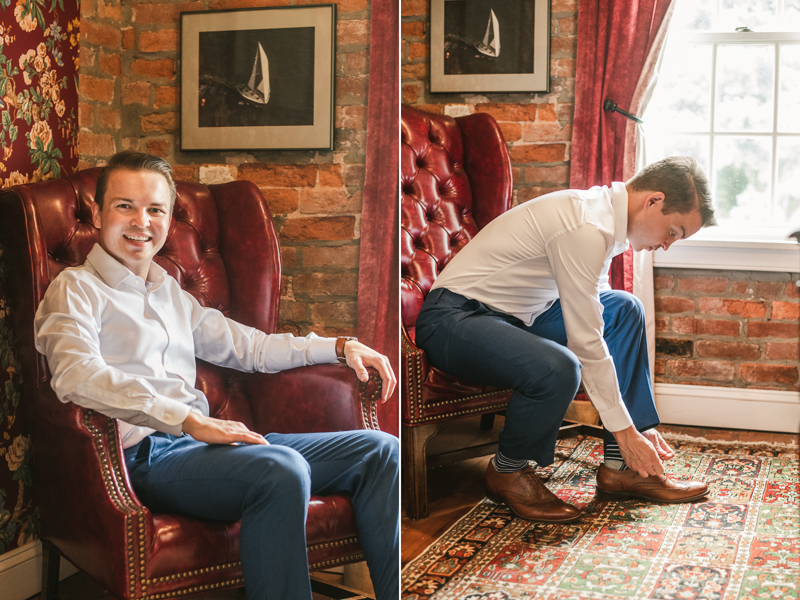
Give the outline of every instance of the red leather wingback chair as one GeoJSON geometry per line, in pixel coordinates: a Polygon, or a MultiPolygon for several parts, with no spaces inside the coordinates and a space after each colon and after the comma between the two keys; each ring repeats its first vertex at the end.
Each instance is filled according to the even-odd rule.
{"type": "MultiPolygon", "coordinates": [[[[243,585],[239,559],[238,522],[205,521],[169,514],[153,514],[139,502],[129,483],[116,421],[73,404],[62,404],[51,390],[46,360],[34,350],[33,315],[51,280],[64,268],[81,264],[98,238],[89,211],[100,169],[90,169],[67,178],[11,188],[0,195],[0,238],[8,263],[10,302],[15,321],[32,440],[36,499],[41,512],[41,538],[44,544],[43,598],[56,598],[58,558],[63,555],[119,600],[169,598],[243,585]]],[[[234,319],[269,333],[277,329],[281,276],[279,245],[268,205],[257,187],[245,181],[209,186],[178,181],[178,195],[168,239],[156,260],[204,305],[215,307],[234,319]]],[[[208,397],[212,416],[239,420],[258,432],[299,432],[378,428],[376,409],[380,383],[375,375],[362,385],[351,369],[338,365],[319,365],[272,375],[241,373],[199,363],[197,385],[208,397]]],[[[355,526],[352,505],[345,495],[311,498],[307,527],[308,556],[312,570],[363,560],[355,526]]]]}
{"type": "Polygon", "coordinates": [[[415,324],[424,299],[438,275],[454,255],[488,223],[512,206],[512,176],[510,159],[503,136],[493,117],[483,113],[456,118],[431,114],[403,105],[401,116],[401,176],[402,198],[401,249],[402,345],[403,377],[401,402],[403,432],[402,457],[406,515],[414,519],[427,517],[426,445],[443,421],[463,416],[500,411],[507,406],[512,391],[462,382],[430,366],[424,352],[415,346],[415,324]]]}

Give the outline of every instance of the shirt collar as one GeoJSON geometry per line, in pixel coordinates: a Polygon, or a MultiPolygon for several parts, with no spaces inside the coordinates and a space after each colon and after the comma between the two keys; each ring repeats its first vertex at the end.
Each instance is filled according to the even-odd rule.
{"type": "MultiPolygon", "coordinates": [[[[115,289],[124,282],[132,283],[137,277],[135,274],[109,254],[98,244],[96,243],[87,256],[87,261],[104,281],[111,287],[115,289]]],[[[163,282],[166,271],[159,265],[153,261],[150,266],[148,273],[147,281],[157,287],[163,282]]]]}
{"type": "Polygon", "coordinates": [[[615,228],[615,241],[613,253],[615,256],[627,250],[628,245],[627,236],[628,204],[628,195],[625,183],[621,182],[612,182],[611,189],[611,201],[614,214],[615,228]]]}

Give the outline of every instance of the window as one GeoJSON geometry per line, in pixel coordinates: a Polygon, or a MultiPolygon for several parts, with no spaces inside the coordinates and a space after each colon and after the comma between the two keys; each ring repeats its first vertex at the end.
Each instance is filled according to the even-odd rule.
{"type": "MultiPolygon", "coordinates": [[[[785,247],[791,271],[798,271],[797,248],[786,241],[788,234],[800,228],[800,0],[677,0],[652,98],[643,117],[647,163],[676,153],[694,156],[708,173],[720,226],[701,231],[693,247],[694,263],[679,266],[698,266],[696,248],[715,248],[714,252],[736,253],[736,242],[747,241],[738,250],[752,254],[766,242],[785,247]]],[[[655,264],[666,266],[666,255],[658,251],[655,264]]],[[[772,264],[768,270],[783,270],[782,264],[772,264]]],[[[728,268],[733,265],[708,264],[728,268]]],[[[747,263],[738,268],[752,268],[747,263]]]]}

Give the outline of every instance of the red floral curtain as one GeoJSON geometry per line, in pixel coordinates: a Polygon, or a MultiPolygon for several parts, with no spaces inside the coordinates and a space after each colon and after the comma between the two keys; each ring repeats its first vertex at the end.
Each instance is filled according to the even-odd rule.
{"type": "MultiPolygon", "coordinates": [[[[608,185],[613,181],[624,181],[635,154],[635,129],[630,125],[631,121],[619,113],[603,112],[603,102],[609,98],[634,115],[641,109],[642,90],[652,75],[656,57],[662,46],[673,0],[596,0],[579,3],[576,93],[570,167],[570,187],[584,189],[597,185],[608,185]]],[[[614,259],[610,275],[612,288],[633,291],[633,253],[631,249],[614,259]]]]}
{"type": "MultiPolygon", "coordinates": [[[[370,57],[366,151],[366,169],[362,211],[358,296],[358,333],[360,340],[389,356],[395,374],[399,372],[399,250],[398,244],[399,102],[399,0],[373,0],[371,6],[370,57]]],[[[384,430],[395,435],[399,434],[399,414],[398,391],[388,401],[379,407],[379,420],[384,430]]]]}

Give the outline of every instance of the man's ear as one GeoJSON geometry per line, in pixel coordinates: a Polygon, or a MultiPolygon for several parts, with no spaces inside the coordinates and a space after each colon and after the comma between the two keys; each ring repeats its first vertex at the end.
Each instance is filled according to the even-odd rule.
{"type": "Polygon", "coordinates": [[[648,208],[655,206],[659,206],[663,207],[663,203],[665,199],[665,194],[661,192],[649,192],[645,197],[645,207],[648,208]]]}
{"type": "Polygon", "coordinates": [[[99,206],[96,202],[92,202],[91,206],[93,223],[96,228],[99,229],[101,228],[100,212],[101,210],[99,206]]]}

